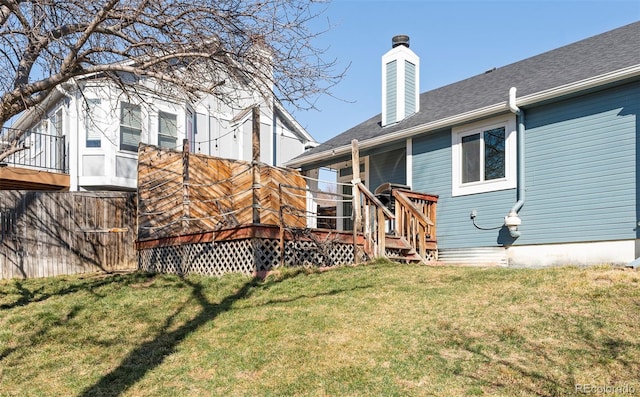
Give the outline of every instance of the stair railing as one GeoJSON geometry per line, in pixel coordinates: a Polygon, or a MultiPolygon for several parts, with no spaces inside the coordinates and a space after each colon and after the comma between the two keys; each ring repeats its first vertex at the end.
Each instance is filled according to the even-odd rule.
{"type": "Polygon", "coordinates": [[[416,252],[422,257],[423,261],[427,261],[427,251],[436,245],[436,206],[439,196],[397,189],[393,189],[392,193],[395,200],[395,233],[399,236],[405,238],[416,252]]]}
{"type": "Polygon", "coordinates": [[[384,257],[386,254],[385,250],[386,228],[386,221],[395,219],[394,214],[371,193],[365,185],[359,182],[354,185],[354,201],[355,221],[354,230],[358,230],[361,225],[364,238],[364,249],[366,254],[370,257],[384,257]]]}

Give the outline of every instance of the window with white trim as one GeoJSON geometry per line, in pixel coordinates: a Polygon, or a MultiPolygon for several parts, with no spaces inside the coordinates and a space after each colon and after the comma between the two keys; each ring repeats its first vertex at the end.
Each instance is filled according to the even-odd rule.
{"type": "Polygon", "coordinates": [[[158,125],[158,146],[164,148],[177,149],[177,115],[161,111],[160,111],[158,115],[159,122],[158,125]]]}
{"type": "Polygon", "coordinates": [[[500,118],[495,118],[459,127],[454,128],[452,132],[452,196],[456,196],[480,193],[515,188],[517,184],[517,177],[515,115],[508,115],[500,118]]]}
{"type": "Polygon", "coordinates": [[[36,126],[32,128],[30,135],[30,139],[27,143],[31,156],[32,160],[32,164],[37,165],[41,165],[42,160],[43,156],[43,150],[45,146],[45,135],[48,135],[49,129],[49,119],[44,119],[39,122],[36,126]]]}
{"type": "Polygon", "coordinates": [[[100,128],[103,118],[101,110],[101,99],[87,99],[86,102],[85,127],[86,133],[86,148],[97,148],[101,147],[101,137],[102,133],[100,128]]]}
{"type": "Polygon", "coordinates": [[[141,139],[142,127],[142,120],[141,109],[139,105],[135,105],[124,102],[121,102],[120,123],[120,150],[136,151],[138,150],[138,146],[141,139]]]}

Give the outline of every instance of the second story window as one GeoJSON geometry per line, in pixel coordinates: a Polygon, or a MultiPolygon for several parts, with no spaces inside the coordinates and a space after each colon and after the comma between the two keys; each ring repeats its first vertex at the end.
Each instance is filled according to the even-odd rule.
{"type": "Polygon", "coordinates": [[[85,116],[86,142],[86,147],[93,148],[101,147],[101,134],[100,130],[101,114],[100,109],[101,103],[101,99],[87,99],[87,111],[85,116]]]}
{"type": "Polygon", "coordinates": [[[124,102],[121,102],[120,121],[120,150],[137,151],[138,149],[138,145],[141,138],[142,128],[141,109],[139,105],[135,105],[124,102]]]}
{"type": "Polygon", "coordinates": [[[175,149],[177,146],[177,117],[176,115],[160,111],[159,114],[158,143],[159,147],[175,149]]]}

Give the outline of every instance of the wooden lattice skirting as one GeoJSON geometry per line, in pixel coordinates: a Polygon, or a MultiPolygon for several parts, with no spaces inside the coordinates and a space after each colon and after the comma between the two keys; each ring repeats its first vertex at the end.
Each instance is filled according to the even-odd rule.
{"type": "MultiPolygon", "coordinates": [[[[272,270],[280,266],[281,262],[280,242],[276,239],[262,238],[249,238],[236,240],[207,242],[168,246],[159,246],[138,250],[138,268],[142,271],[187,275],[189,274],[218,275],[235,272],[250,274],[272,270]]],[[[314,266],[323,267],[354,263],[353,244],[342,243],[324,244],[314,241],[292,240],[285,242],[285,256],[284,265],[288,267],[295,266],[314,266]]]]}

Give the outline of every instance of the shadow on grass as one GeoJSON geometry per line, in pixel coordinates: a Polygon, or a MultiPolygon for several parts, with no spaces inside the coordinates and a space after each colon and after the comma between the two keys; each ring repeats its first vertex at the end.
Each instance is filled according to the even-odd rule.
{"type": "MultiPolygon", "coordinates": [[[[138,273],[128,278],[118,275],[114,276],[110,274],[99,278],[83,280],[82,279],[74,280],[72,285],[60,286],[59,288],[45,287],[45,285],[33,289],[29,289],[23,285],[26,283],[21,280],[15,280],[12,285],[18,292],[16,299],[12,302],[0,304],[0,310],[5,310],[38,302],[41,302],[53,297],[64,296],[82,291],[86,291],[95,295],[94,289],[114,283],[122,284],[124,282],[127,284],[139,282],[143,279],[147,279],[155,276],[150,274],[138,273]]],[[[0,293],[8,293],[0,288],[0,293]]]]}
{"type": "Polygon", "coordinates": [[[189,335],[205,324],[211,321],[220,314],[229,310],[235,302],[249,296],[251,289],[259,283],[259,279],[251,279],[232,295],[225,297],[220,303],[216,304],[209,302],[203,293],[201,284],[191,282],[185,278],[183,281],[192,288],[192,296],[202,308],[198,315],[174,331],[167,332],[180,309],[167,319],[160,332],[154,339],[141,345],[135,349],[121,362],[119,366],[103,377],[95,384],[84,391],[80,396],[118,396],[143,378],[145,374],[162,363],[166,357],[175,352],[177,346],[189,335]]]}
{"type": "Polygon", "coordinates": [[[269,300],[263,303],[260,303],[259,306],[265,306],[276,305],[286,303],[290,303],[305,299],[309,299],[318,297],[323,296],[331,296],[341,294],[347,292],[354,292],[358,290],[369,289],[373,288],[373,285],[365,285],[363,286],[355,286],[351,288],[343,289],[332,289],[328,291],[320,293],[310,294],[301,294],[295,297],[278,299],[269,300]]]}
{"type": "Polygon", "coordinates": [[[0,352],[0,362],[18,349],[16,348],[8,348],[0,352]]]}
{"type": "MultiPolygon", "coordinates": [[[[182,281],[192,289],[191,296],[199,305],[201,309],[197,315],[175,330],[169,331],[172,327],[174,320],[183,308],[178,309],[175,313],[168,317],[161,330],[154,339],[142,344],[130,352],[128,356],[124,358],[118,367],[102,377],[99,381],[82,392],[79,396],[119,396],[139,381],[150,371],[162,364],[167,357],[174,353],[179,345],[184,339],[204,325],[212,321],[221,314],[230,310],[234,303],[247,298],[256,290],[268,288],[273,284],[283,281],[283,279],[271,280],[265,280],[258,278],[252,278],[234,293],[226,297],[218,303],[212,303],[205,296],[202,285],[182,277],[182,281]]],[[[326,294],[336,294],[341,291],[331,290],[326,294]]],[[[277,302],[268,302],[264,304],[273,304],[277,302]]],[[[296,277],[294,275],[285,278],[296,277]]]]}
{"type": "MultiPolygon", "coordinates": [[[[0,295],[16,295],[12,301],[0,305],[0,315],[2,310],[8,310],[44,301],[56,297],[60,297],[84,291],[102,298],[94,289],[113,284],[127,285],[153,279],[155,275],[148,273],[137,273],[126,275],[100,274],[72,280],[50,279],[54,281],[40,280],[46,284],[30,289],[27,285],[32,281],[17,280],[0,287],[0,295]],[[57,286],[51,286],[52,282],[58,282],[57,286]],[[7,289],[11,286],[16,293],[7,289]]],[[[84,308],[75,304],[69,312],[60,317],[44,321],[42,328],[33,333],[29,340],[19,347],[11,347],[0,351],[0,362],[18,350],[37,346],[39,340],[45,336],[52,328],[63,325],[77,315],[84,308]]]]}
{"type": "Polygon", "coordinates": [[[78,315],[78,313],[84,309],[84,307],[79,305],[74,305],[63,316],[55,315],[49,317],[41,320],[42,326],[36,331],[27,337],[23,336],[22,338],[23,342],[20,347],[10,347],[0,352],[0,362],[1,362],[10,355],[19,350],[35,349],[39,348],[39,341],[43,340],[55,327],[63,326],[78,315]]]}

